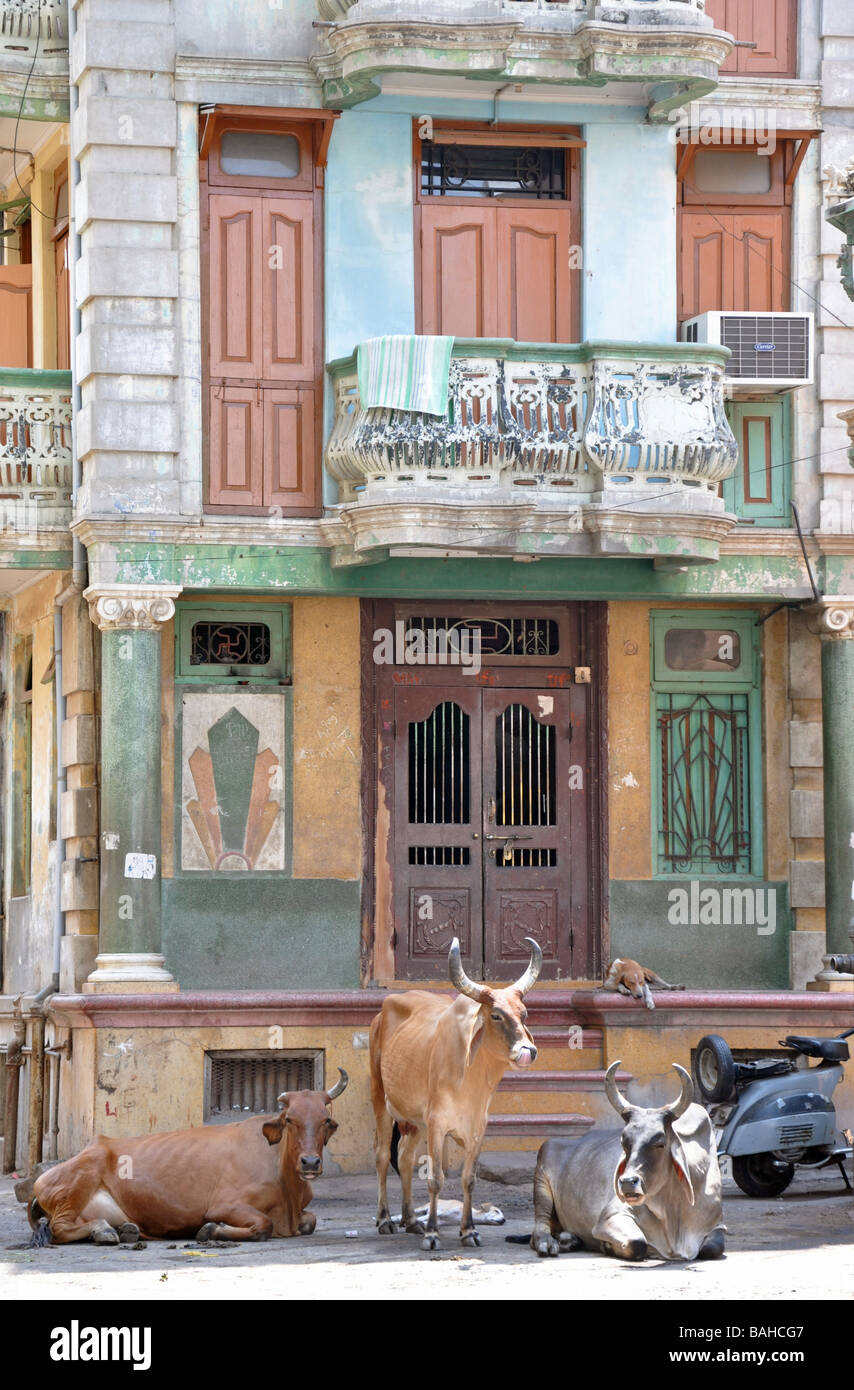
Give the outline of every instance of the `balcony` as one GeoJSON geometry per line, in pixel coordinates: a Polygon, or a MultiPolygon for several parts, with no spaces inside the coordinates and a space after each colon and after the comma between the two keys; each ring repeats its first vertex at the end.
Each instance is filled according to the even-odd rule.
{"type": "Polygon", "coordinates": [[[0,114],[17,118],[20,113],[22,119],[63,121],[69,117],[68,0],[0,0],[0,114]]]}
{"type": "Polygon", "coordinates": [[[32,566],[70,548],[72,464],[71,433],[71,372],[0,368],[0,567],[32,566]]]}
{"type": "Polygon", "coordinates": [[[311,62],[324,86],[324,104],[341,108],[356,105],[380,93],[383,75],[417,74],[443,78],[466,78],[499,84],[534,83],[562,87],[602,87],[611,82],[638,86],[637,97],[648,105],[651,119],[666,119],[668,111],[704,96],[716,86],[720,67],[734,50],[733,37],[717,29],[704,12],[706,0],[618,0],[605,4],[590,0],[416,0],[317,0],[318,10],[326,25],[322,50],[311,62]]]}
{"type": "Polygon", "coordinates": [[[568,346],[457,339],[450,364],[448,409],[445,417],[382,408],[364,409],[359,400],[355,353],[328,366],[335,390],[336,416],[325,454],[326,470],[340,484],[336,514],[347,530],[348,544],[339,548],[338,563],[364,563],[390,555],[459,552],[517,557],[621,555],[652,559],[661,567],[717,561],[719,542],[736,523],[719,494],[721,482],[736,470],[738,448],[724,411],[724,366],[727,349],[687,345],[655,346],[602,342],[568,346]]]}

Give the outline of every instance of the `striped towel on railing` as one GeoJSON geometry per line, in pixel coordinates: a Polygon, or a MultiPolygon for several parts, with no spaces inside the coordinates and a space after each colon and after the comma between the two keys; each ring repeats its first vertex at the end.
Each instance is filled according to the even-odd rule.
{"type": "Polygon", "coordinates": [[[449,336],[405,335],[389,335],[368,340],[358,346],[357,359],[359,394],[363,408],[383,407],[444,416],[447,410],[449,382],[449,368],[454,338],[449,336]]]}

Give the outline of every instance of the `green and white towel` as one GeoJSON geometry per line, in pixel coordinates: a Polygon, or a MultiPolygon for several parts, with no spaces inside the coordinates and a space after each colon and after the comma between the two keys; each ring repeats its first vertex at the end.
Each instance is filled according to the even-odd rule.
{"type": "Polygon", "coordinates": [[[454,340],[451,336],[405,335],[388,335],[367,340],[358,346],[357,359],[359,394],[363,408],[383,407],[443,416],[447,413],[450,362],[454,340]]]}

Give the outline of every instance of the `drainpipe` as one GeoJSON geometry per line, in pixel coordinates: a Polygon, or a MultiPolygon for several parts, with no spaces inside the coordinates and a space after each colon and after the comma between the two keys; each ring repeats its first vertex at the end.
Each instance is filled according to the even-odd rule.
{"type": "Polygon", "coordinates": [[[24,1049],[26,1038],[26,1029],[21,1008],[21,995],[14,1002],[14,1039],[8,1046],[6,1054],[6,1090],[4,1124],[4,1147],[3,1174],[14,1172],[17,1143],[17,1127],[20,1073],[20,1069],[24,1063],[24,1049]]]}

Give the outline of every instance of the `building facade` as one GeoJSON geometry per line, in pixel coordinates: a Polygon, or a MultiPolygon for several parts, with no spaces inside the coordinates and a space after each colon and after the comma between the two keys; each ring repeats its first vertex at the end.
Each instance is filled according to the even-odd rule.
{"type": "Polygon", "coordinates": [[[599,1114],[603,1068],[619,1057],[641,1093],[712,1030],[746,1051],[776,1046],[782,1025],[835,1033],[852,1018],[851,884],[854,879],[854,505],[848,424],[854,404],[854,310],[839,271],[840,229],[824,217],[825,193],[854,151],[854,19],[843,0],[428,0],[276,0],[252,5],[192,0],[0,0],[0,175],[3,181],[2,349],[4,926],[1,1012],[7,1168],[73,1152],[95,1132],[122,1135],[232,1118],[345,1067],[354,1081],[335,1147],[343,1167],[371,1165],[366,1031],[386,988],[443,985],[454,935],[470,976],[501,980],[520,973],[533,935],[546,960],[530,1009],[541,1056],[532,1076],[501,1083],[486,1146],[531,1149],[547,1134],[579,1132],[599,1114]],[[651,1012],[595,988],[613,956],[633,956],[686,988],[651,1012]]]}

